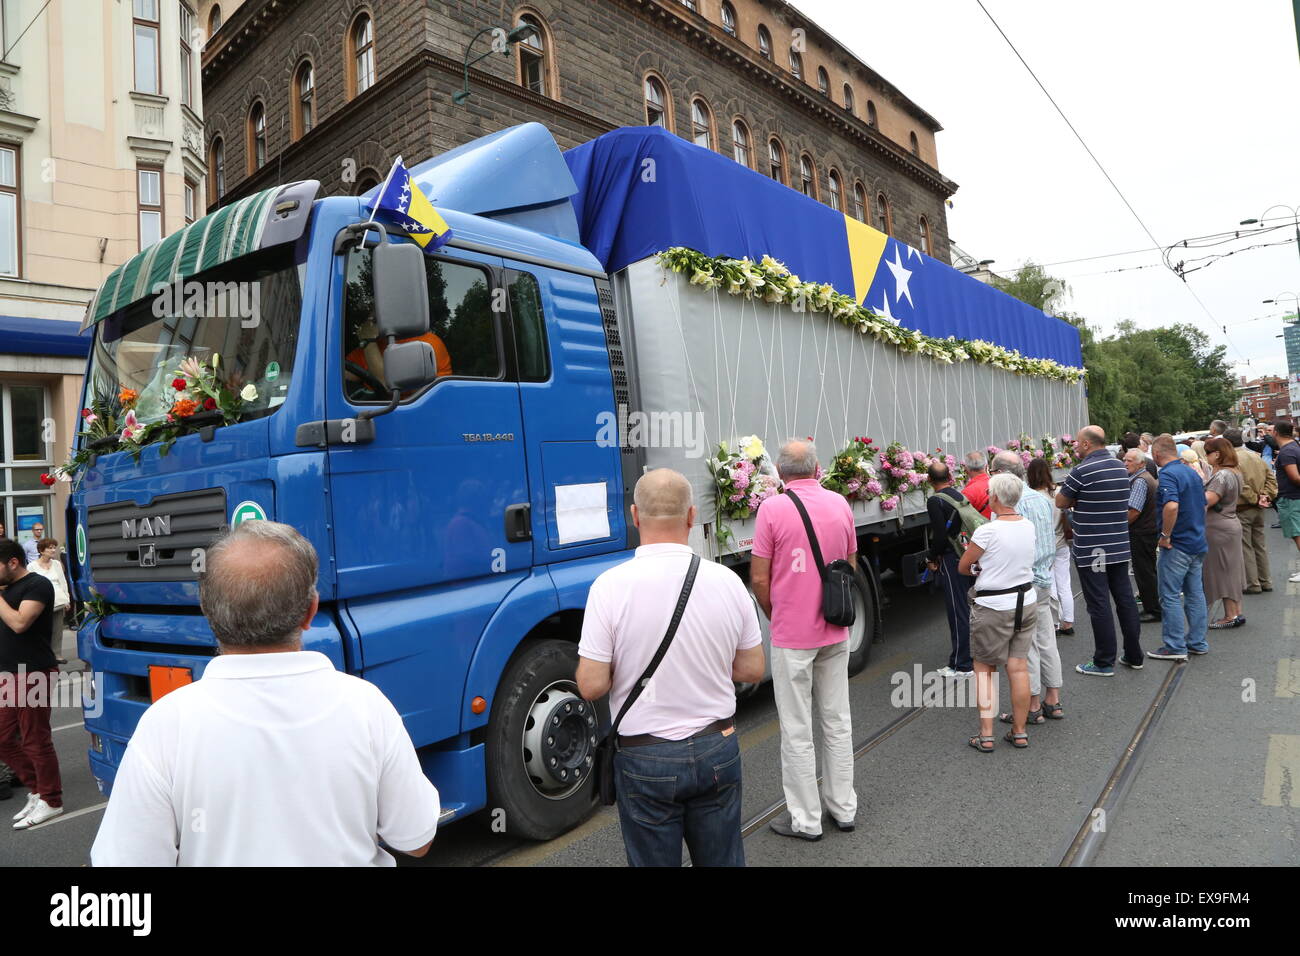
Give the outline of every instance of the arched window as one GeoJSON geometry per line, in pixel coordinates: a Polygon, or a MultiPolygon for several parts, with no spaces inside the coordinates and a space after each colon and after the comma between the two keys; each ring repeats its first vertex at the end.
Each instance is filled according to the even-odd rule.
{"type": "Polygon", "coordinates": [[[711,112],[705,101],[698,97],[691,102],[692,130],[692,140],[697,145],[709,149],[714,149],[711,112]]]}
{"type": "Polygon", "coordinates": [[[224,167],[224,142],[220,136],[215,136],[212,141],[209,152],[209,167],[211,171],[209,182],[209,205],[214,205],[224,197],[225,190],[224,167]]]}
{"type": "Polygon", "coordinates": [[[757,31],[758,48],[761,56],[769,60],[772,60],[772,44],[770,32],[765,26],[759,25],[757,31]]]}
{"type": "Polygon", "coordinates": [[[884,193],[880,192],[877,197],[877,229],[885,234],[892,235],[892,215],[890,210],[888,201],[884,193]]]}
{"type": "Polygon", "coordinates": [[[655,76],[647,74],[644,84],[644,92],[646,119],[647,125],[669,128],[670,118],[669,113],[670,107],[668,97],[663,83],[655,76]]]}
{"type": "Polygon", "coordinates": [[[855,218],[864,223],[868,222],[867,221],[866,201],[865,190],[860,182],[855,182],[853,192],[853,214],[855,218]]]}
{"type": "Polygon", "coordinates": [[[878,121],[876,108],[873,102],[869,100],[867,102],[867,121],[869,126],[873,128],[878,128],[878,121]]]}
{"type": "Polygon", "coordinates": [[[265,165],[267,152],[265,108],[260,101],[256,101],[250,109],[248,121],[248,167],[250,174],[265,165]]]}
{"type": "Polygon", "coordinates": [[[805,153],[800,155],[800,190],[803,194],[815,199],[817,191],[815,166],[810,156],[805,153]]]}
{"type": "Polygon", "coordinates": [[[845,83],[843,89],[843,105],[845,110],[851,114],[855,113],[854,96],[851,84],[845,83]]]}
{"type": "Polygon", "coordinates": [[[746,125],[738,118],[733,124],[733,157],[735,161],[748,168],[752,168],[751,158],[750,135],[746,125]]]}
{"type": "Polygon", "coordinates": [[[733,37],[737,35],[736,20],[735,10],[730,3],[725,0],[721,5],[721,20],[724,31],[733,37]]]}
{"type": "Polygon", "coordinates": [[[842,190],[840,176],[836,170],[832,169],[828,173],[829,195],[829,205],[838,212],[843,212],[842,199],[842,190]]]}
{"type": "Polygon", "coordinates": [[[933,255],[933,249],[930,228],[927,218],[923,215],[919,219],[920,242],[920,251],[927,255],[933,255]]]}
{"type": "Polygon", "coordinates": [[[210,10],[208,24],[208,38],[210,39],[219,29],[222,23],[222,16],[219,4],[214,4],[210,10]]]}
{"type": "Polygon", "coordinates": [[[295,105],[293,116],[293,132],[295,140],[309,133],[315,125],[314,69],[310,60],[304,60],[295,72],[293,87],[293,101],[295,105]]]}
{"type": "Polygon", "coordinates": [[[769,142],[769,176],[782,184],[786,183],[785,166],[785,156],[783,147],[777,137],[772,137],[769,142]]]}
{"type": "Polygon", "coordinates": [[[516,45],[518,52],[518,80],[520,85],[535,93],[545,96],[553,96],[548,75],[548,67],[547,58],[549,45],[546,33],[540,21],[532,15],[525,14],[518,18],[518,25],[528,24],[534,27],[534,33],[516,45]]]}
{"type": "Polygon", "coordinates": [[[371,167],[364,167],[357,172],[354,187],[354,195],[362,195],[378,186],[382,181],[382,176],[376,170],[371,167]]]}
{"type": "Polygon", "coordinates": [[[790,71],[795,79],[803,80],[803,64],[801,54],[797,51],[791,48],[789,52],[789,59],[790,71]]]}
{"type": "Polygon", "coordinates": [[[914,131],[910,133],[910,147],[913,154],[919,157],[920,153],[919,141],[916,133],[914,131]]]}
{"type": "Polygon", "coordinates": [[[825,96],[829,98],[830,94],[829,77],[825,67],[818,67],[818,84],[820,92],[825,96]]]}
{"type": "Polygon", "coordinates": [[[375,83],[376,72],[373,23],[368,13],[363,12],[357,16],[348,34],[351,96],[361,95],[375,83]]]}

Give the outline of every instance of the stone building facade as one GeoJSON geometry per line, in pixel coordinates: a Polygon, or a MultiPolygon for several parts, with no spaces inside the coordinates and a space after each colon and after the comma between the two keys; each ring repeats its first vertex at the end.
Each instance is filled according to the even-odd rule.
{"type": "Polygon", "coordinates": [[[199,20],[210,32],[202,59],[211,206],[277,183],[314,177],[328,193],[365,191],[382,178],[398,153],[412,164],[489,132],[529,120],[545,123],[564,149],[621,126],[655,122],[887,231],[943,261],[949,259],[945,203],[957,186],[937,170],[936,120],[783,0],[531,0],[526,5],[482,0],[206,0],[199,4],[199,20]],[[467,46],[472,57],[492,50],[494,38],[500,48],[468,69],[470,97],[460,105],[452,97],[462,86],[467,46]],[[521,23],[533,24],[535,36],[508,46],[504,32],[521,23]]]}

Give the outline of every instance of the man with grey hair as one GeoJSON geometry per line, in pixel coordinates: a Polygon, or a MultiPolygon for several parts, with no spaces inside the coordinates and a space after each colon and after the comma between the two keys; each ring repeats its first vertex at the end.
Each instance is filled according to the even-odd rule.
{"type": "Polygon", "coordinates": [[[1092,659],[1075,667],[1079,673],[1091,676],[1113,676],[1118,651],[1115,621],[1117,611],[1125,650],[1119,662],[1134,670],[1144,667],[1144,657],[1140,644],[1140,619],[1128,573],[1130,554],[1128,527],[1129,477],[1125,466],[1108,451],[1104,432],[1099,426],[1085,426],[1076,434],[1076,450],[1081,459],[1060,487],[1056,499],[1057,507],[1072,510],[1072,550],[1093,631],[1094,651],[1092,659]]]}
{"type": "Polygon", "coordinates": [[[428,852],[441,811],[437,791],[426,777],[398,711],[374,685],[336,670],[324,652],[303,649],[303,637],[318,613],[317,556],[309,541],[288,525],[258,519],[241,523],[209,545],[199,586],[199,603],[220,649],[198,680],[157,699],[140,719],[118,771],[105,815],[90,854],[94,866],[395,866],[394,859],[379,843],[416,857],[428,852]]]}
{"type": "Polygon", "coordinates": [[[1210,437],[1220,437],[1224,435],[1228,427],[1227,422],[1222,420],[1215,420],[1211,422],[1209,427],[1210,437]]]}
{"type": "MultiPolygon", "coordinates": [[[[1030,693],[1028,723],[1042,724],[1046,718],[1060,719],[1063,715],[1060,700],[1060,689],[1063,683],[1062,670],[1051,606],[1051,591],[1056,548],[1055,505],[1043,494],[1032,489],[1026,481],[1026,469],[1020,456],[1016,452],[1004,451],[995,456],[989,467],[992,479],[1001,474],[1010,474],[1022,482],[1021,494],[1015,508],[1016,513],[1027,519],[1034,529],[1035,544],[1032,569],[1036,608],[1035,623],[1027,658],[1030,693]]],[[[1003,713],[999,719],[1010,724],[1014,716],[1010,713],[1003,713]]]]}
{"type": "Polygon", "coordinates": [[[695,866],[744,866],[741,832],[741,759],[734,722],[735,682],[758,683],[765,670],[760,626],[753,602],[737,574],[722,563],[698,560],[688,542],[696,517],[689,480],[674,470],[661,468],[644,473],[635,486],[631,517],[641,536],[633,558],[602,573],[590,587],[583,622],[576,679],[581,696],[593,702],[608,693],[611,716],[619,714],[665,638],[673,615],[686,596],[677,629],[657,667],[618,725],[614,765],[618,812],[628,863],[632,866],[681,866],[683,841],[695,866]],[[689,588],[685,587],[693,563],[699,563],[689,588]]]}
{"type": "Polygon", "coordinates": [[[780,722],[783,788],[789,811],[769,824],[780,835],[812,841],[821,840],[823,806],[841,831],[853,830],[857,806],[853,778],[853,747],[848,682],[849,628],[828,624],[823,615],[823,585],[813,548],[819,549],[823,565],[845,559],[856,569],[857,537],[851,507],[843,496],[822,487],[815,477],[819,463],[812,440],[789,440],[780,449],[777,464],[786,492],[764,502],[757,515],[750,571],[753,594],[771,622],[773,688],[780,722]],[[821,735],[823,781],[819,798],[813,732],[813,700],[816,696],[821,735]]]}
{"type": "Polygon", "coordinates": [[[987,470],[987,459],[983,452],[971,451],[965,457],[964,461],[968,479],[960,491],[987,520],[991,517],[988,487],[990,477],[987,470]]]}

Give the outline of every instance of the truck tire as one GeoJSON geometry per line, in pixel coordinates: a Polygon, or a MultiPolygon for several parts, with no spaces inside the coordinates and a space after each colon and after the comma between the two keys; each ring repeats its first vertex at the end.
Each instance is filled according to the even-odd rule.
{"type": "Polygon", "coordinates": [[[596,744],[602,731],[603,710],[579,697],[574,677],[578,660],[576,644],[562,640],[549,639],[525,642],[516,652],[503,673],[490,714],[485,741],[486,749],[487,817],[511,836],[546,841],[566,832],[586,819],[596,806],[596,793],[590,776],[596,744]]]}
{"type": "Polygon", "coordinates": [[[854,624],[850,627],[849,642],[850,655],[848,669],[850,676],[857,674],[866,667],[878,629],[879,615],[877,607],[876,592],[872,581],[868,580],[867,573],[860,566],[853,577],[856,616],[854,624]]]}

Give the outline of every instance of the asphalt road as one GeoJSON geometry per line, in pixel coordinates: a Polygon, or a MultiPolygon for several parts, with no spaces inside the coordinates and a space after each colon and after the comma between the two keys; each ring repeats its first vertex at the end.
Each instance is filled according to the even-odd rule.
{"type": "MultiPolygon", "coordinates": [[[[818,844],[789,840],[760,828],[745,840],[749,865],[1056,865],[1084,821],[1171,666],[1188,668],[1123,805],[1110,815],[1096,866],[1300,865],[1300,586],[1285,583],[1300,564],[1293,546],[1274,529],[1270,536],[1275,591],[1245,598],[1246,627],[1210,633],[1211,654],[1181,665],[1149,660],[1141,672],[1119,668],[1113,678],[1083,677],[1072,668],[1091,657],[1092,633],[1080,600],[1074,637],[1061,638],[1066,719],[1030,728],[1031,748],[1020,752],[999,741],[994,755],[979,755],[965,744],[976,725],[974,708],[899,699],[918,666],[926,673],[946,663],[948,639],[939,595],[890,587],[883,639],[874,646],[870,666],[850,682],[855,741],[864,742],[923,702],[925,708],[857,760],[858,828],[849,835],[830,829],[818,844]]],[[[84,865],[104,806],[88,770],[80,710],[59,707],[52,720],[63,773],[67,813],[30,832],[0,827],[0,865],[84,865]]],[[[585,824],[548,844],[527,843],[491,833],[471,819],[440,832],[428,857],[401,865],[624,865],[616,813],[602,809],[585,824]]],[[[779,731],[770,687],[741,703],[737,717],[744,763],[744,816],[747,821],[781,798],[779,731]]],[[[1143,625],[1143,648],[1159,645],[1159,624],[1143,625]]],[[[17,812],[21,790],[0,811],[17,812]]],[[[64,648],[76,653],[69,632],[64,648]]]]}

